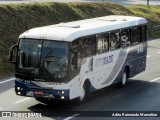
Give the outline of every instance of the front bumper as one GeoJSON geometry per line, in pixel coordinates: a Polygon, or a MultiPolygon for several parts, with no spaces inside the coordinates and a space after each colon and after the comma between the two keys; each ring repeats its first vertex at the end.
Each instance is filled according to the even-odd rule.
{"type": "Polygon", "coordinates": [[[50,99],[61,100],[70,100],[69,97],[69,89],[58,89],[48,88],[44,87],[46,88],[37,85],[31,82],[27,82],[16,80],[15,81],[15,90],[16,94],[22,96],[37,97],[41,97],[50,99]]]}

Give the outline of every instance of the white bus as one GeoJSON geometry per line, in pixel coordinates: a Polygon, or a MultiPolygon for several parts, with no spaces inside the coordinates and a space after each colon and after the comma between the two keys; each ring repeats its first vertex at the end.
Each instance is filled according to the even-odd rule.
{"type": "Polygon", "coordinates": [[[57,100],[71,100],[76,98],[80,100],[80,101],[84,101],[87,95],[93,91],[109,86],[114,83],[118,83],[122,86],[125,85],[128,78],[132,77],[145,70],[146,66],[147,45],[146,30],[147,20],[140,17],[126,16],[110,15],[112,16],[107,16],[83,20],[58,24],[30,29],[19,36],[18,44],[15,45],[10,48],[9,62],[15,63],[15,91],[17,95],[34,97],[41,102],[44,99],[48,100],[52,99],[57,100]],[[14,54],[16,51],[16,55],[14,54]]]}

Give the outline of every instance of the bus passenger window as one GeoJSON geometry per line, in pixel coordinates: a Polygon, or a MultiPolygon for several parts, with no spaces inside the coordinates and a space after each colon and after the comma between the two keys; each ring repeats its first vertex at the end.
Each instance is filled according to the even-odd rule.
{"type": "Polygon", "coordinates": [[[146,26],[141,26],[141,38],[142,42],[145,41],[146,41],[146,26]]]}
{"type": "Polygon", "coordinates": [[[87,57],[87,56],[91,56],[96,54],[96,36],[88,36],[90,37],[85,37],[83,38],[79,41],[83,50],[83,54],[87,57]]]}
{"type": "Polygon", "coordinates": [[[111,32],[110,35],[110,50],[114,50],[119,48],[120,46],[120,40],[118,39],[120,39],[119,35],[119,31],[113,31],[115,32],[111,32]]]}
{"type": "Polygon", "coordinates": [[[98,43],[97,46],[98,54],[99,54],[103,53],[108,52],[109,48],[108,44],[109,45],[108,43],[109,39],[109,35],[108,34],[104,34],[102,35],[98,35],[97,38],[98,43]]]}
{"type": "Polygon", "coordinates": [[[121,46],[124,47],[130,46],[130,29],[124,29],[126,30],[122,30],[121,33],[121,39],[120,37],[121,41],[121,46]]]}
{"type": "Polygon", "coordinates": [[[80,39],[76,39],[78,40],[73,41],[71,49],[71,59],[72,63],[71,70],[74,71],[75,69],[79,69],[81,65],[82,59],[82,52],[83,54],[82,49],[83,51],[80,41],[80,39]]]}
{"type": "Polygon", "coordinates": [[[136,44],[140,43],[141,41],[141,36],[140,27],[133,27],[131,32],[132,36],[132,37],[131,41],[133,45],[136,44]]]}

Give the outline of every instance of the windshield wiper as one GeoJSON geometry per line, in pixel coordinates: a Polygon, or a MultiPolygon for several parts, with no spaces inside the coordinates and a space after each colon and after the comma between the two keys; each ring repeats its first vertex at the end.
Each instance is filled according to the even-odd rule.
{"type": "Polygon", "coordinates": [[[53,53],[53,51],[55,47],[55,42],[51,50],[47,52],[44,56],[43,63],[43,69],[44,67],[44,63],[48,54],[50,54],[52,51],[53,53]]]}
{"type": "Polygon", "coordinates": [[[44,56],[44,59],[43,64],[45,60],[48,54],[49,54],[53,51],[55,47],[55,42],[51,50],[47,52],[44,56]]]}
{"type": "Polygon", "coordinates": [[[44,62],[46,59],[47,55],[51,53],[54,49],[54,47],[47,53],[46,53],[44,57],[44,62]]]}
{"type": "Polygon", "coordinates": [[[25,62],[25,66],[28,67],[29,63],[29,55],[28,50],[25,55],[25,60],[26,58],[25,62]]]}

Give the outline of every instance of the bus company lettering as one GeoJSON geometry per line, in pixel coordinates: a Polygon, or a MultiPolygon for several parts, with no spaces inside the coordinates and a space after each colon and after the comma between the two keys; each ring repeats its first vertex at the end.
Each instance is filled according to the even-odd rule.
{"type": "Polygon", "coordinates": [[[109,63],[113,62],[113,55],[111,55],[109,56],[97,59],[95,62],[95,66],[100,66],[105,64],[109,64],[109,63]]]}

